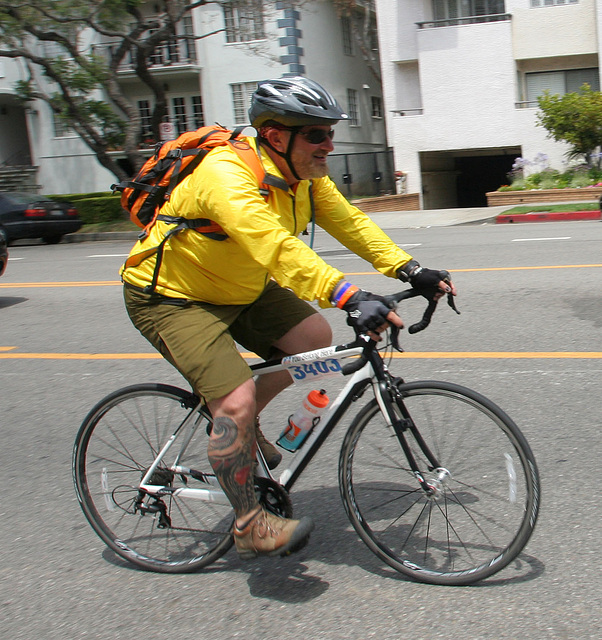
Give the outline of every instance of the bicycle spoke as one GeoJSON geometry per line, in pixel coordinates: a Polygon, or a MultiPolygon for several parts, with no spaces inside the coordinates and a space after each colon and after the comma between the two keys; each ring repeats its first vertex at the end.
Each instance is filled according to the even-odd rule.
{"type": "Polygon", "coordinates": [[[407,444],[421,477],[421,482],[407,463],[397,440],[390,438],[390,429],[376,402],[366,405],[352,424],[341,449],[340,480],[343,500],[353,526],[374,553],[394,568],[419,580],[441,584],[468,584],[484,578],[503,568],[522,550],[532,531],[537,512],[539,490],[535,464],[530,450],[517,428],[505,414],[482,396],[453,383],[403,383],[399,415],[411,418],[412,425],[405,431],[407,444]],[[432,455],[440,466],[433,469],[432,455]]]}
{"type": "Polygon", "coordinates": [[[176,463],[182,467],[194,468],[197,476],[210,478],[213,474],[206,455],[207,437],[204,429],[196,429],[200,416],[194,419],[191,394],[167,385],[138,385],[113,394],[91,411],[80,429],[74,454],[74,475],[82,509],[95,530],[111,549],[129,561],[148,569],[167,572],[184,572],[205,566],[222,555],[232,544],[231,529],[232,511],[230,506],[187,497],[183,494],[146,495],[138,489],[141,481],[173,433],[178,435],[149,479],[150,484],[169,487],[175,491],[201,482],[183,474],[170,471],[176,463]]]}

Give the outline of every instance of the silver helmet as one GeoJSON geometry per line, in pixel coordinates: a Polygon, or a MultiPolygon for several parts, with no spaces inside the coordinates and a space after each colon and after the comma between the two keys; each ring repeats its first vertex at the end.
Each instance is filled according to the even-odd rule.
{"type": "Polygon", "coordinates": [[[333,96],[317,83],[304,77],[287,77],[279,79],[259,82],[257,88],[252,97],[249,115],[251,125],[258,129],[267,121],[275,121],[287,127],[300,127],[310,125],[317,125],[334,124],[339,121],[349,119],[348,115],[344,112],[333,96]]]}

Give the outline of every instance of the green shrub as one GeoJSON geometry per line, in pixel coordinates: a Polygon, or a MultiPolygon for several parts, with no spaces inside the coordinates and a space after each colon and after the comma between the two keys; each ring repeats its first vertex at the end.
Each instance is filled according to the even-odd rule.
{"type": "Polygon", "coordinates": [[[101,193],[79,194],[63,194],[50,196],[53,200],[71,202],[78,209],[81,218],[85,225],[127,220],[129,216],[121,207],[119,194],[114,195],[110,192],[103,192],[101,193]]]}
{"type": "Polygon", "coordinates": [[[585,174],[581,173],[575,173],[571,178],[569,182],[568,186],[572,188],[581,188],[589,186],[592,184],[591,178],[585,174]]]}
{"type": "Polygon", "coordinates": [[[524,177],[518,173],[514,175],[509,174],[512,180],[511,184],[499,188],[498,191],[513,191],[547,189],[580,188],[584,188],[596,185],[602,183],[602,170],[594,168],[589,168],[585,166],[574,167],[562,173],[556,170],[551,169],[547,169],[524,177]]]}
{"type": "Polygon", "coordinates": [[[116,221],[129,219],[129,215],[122,209],[120,202],[120,198],[116,196],[105,197],[96,197],[84,199],[77,201],[76,205],[84,224],[91,224],[116,221]]]}
{"type": "Polygon", "coordinates": [[[83,193],[71,194],[59,194],[48,196],[51,198],[58,201],[75,202],[84,199],[100,197],[109,197],[113,196],[112,191],[106,191],[104,192],[83,193]]]}

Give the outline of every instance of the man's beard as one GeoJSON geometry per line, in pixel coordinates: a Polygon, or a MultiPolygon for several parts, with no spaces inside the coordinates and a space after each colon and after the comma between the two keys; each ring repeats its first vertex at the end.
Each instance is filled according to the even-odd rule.
{"type": "Polygon", "coordinates": [[[295,160],[294,154],[291,159],[294,167],[298,175],[303,179],[318,179],[329,175],[329,168],[327,163],[318,163],[312,158],[308,160],[295,160]]]}

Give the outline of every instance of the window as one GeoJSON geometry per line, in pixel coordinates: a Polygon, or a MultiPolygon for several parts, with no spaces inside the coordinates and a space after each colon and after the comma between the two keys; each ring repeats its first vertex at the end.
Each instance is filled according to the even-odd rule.
{"type": "Polygon", "coordinates": [[[250,107],[252,95],[257,87],[257,83],[253,82],[251,83],[243,83],[231,85],[233,102],[234,120],[234,124],[244,124],[248,123],[248,110],[250,107]]]}
{"type": "Polygon", "coordinates": [[[347,89],[347,103],[348,105],[347,112],[349,116],[349,124],[352,126],[360,126],[359,114],[359,110],[358,91],[351,89],[347,89]]]}
{"type": "Polygon", "coordinates": [[[193,22],[192,21],[192,16],[188,15],[182,18],[182,31],[184,36],[188,36],[189,38],[183,40],[181,44],[185,59],[193,63],[197,61],[196,50],[195,46],[193,22]]]}
{"type": "Polygon", "coordinates": [[[176,128],[177,135],[182,135],[187,129],[186,106],[184,97],[176,97],[171,99],[172,107],[172,121],[176,128]]]}
{"type": "MultiPolygon", "coordinates": [[[[197,62],[192,19],[191,16],[185,16],[177,27],[178,31],[176,36],[168,39],[160,44],[154,49],[149,57],[148,62],[150,66],[166,66],[176,64],[188,64],[197,62]]],[[[130,64],[134,65],[134,56],[130,53],[130,64]]],[[[155,30],[148,30],[151,33],[155,30]]]]}
{"type": "Polygon", "coordinates": [[[343,51],[345,55],[353,55],[353,43],[351,25],[351,21],[349,17],[343,16],[341,18],[341,22],[343,45],[343,51]]]}
{"type": "Polygon", "coordinates": [[[531,0],[531,7],[540,7],[555,6],[571,4],[575,4],[579,2],[579,0],[531,0]]]}
{"type": "Polygon", "coordinates": [[[164,42],[154,49],[150,56],[148,61],[150,66],[162,66],[180,63],[180,56],[178,46],[177,38],[171,38],[164,42]]]}
{"type": "Polygon", "coordinates": [[[250,0],[234,0],[223,5],[226,36],[226,42],[243,42],[261,39],[265,38],[264,20],[262,4],[253,2],[250,0]]]}
{"type": "Polygon", "coordinates": [[[152,137],[152,129],[151,125],[152,119],[152,112],[150,102],[147,100],[139,100],[137,103],[139,113],[141,120],[141,139],[144,140],[145,138],[152,137]]]}
{"type": "Polygon", "coordinates": [[[371,113],[373,118],[378,118],[383,119],[383,114],[382,99],[377,96],[371,96],[371,113]]]}
{"type": "Polygon", "coordinates": [[[192,110],[193,127],[197,129],[205,125],[204,117],[202,100],[202,96],[192,96],[191,100],[192,110]]]}
{"type": "Polygon", "coordinates": [[[459,18],[481,16],[489,16],[505,13],[505,0],[433,0],[433,8],[434,20],[450,20],[459,18]]]}
{"type": "Polygon", "coordinates": [[[526,97],[527,103],[532,103],[532,106],[536,106],[537,98],[547,91],[551,94],[556,94],[563,95],[566,93],[576,92],[585,83],[589,84],[592,89],[596,91],[600,90],[599,68],[591,68],[587,69],[581,69],[535,73],[525,73],[526,97]]]}

